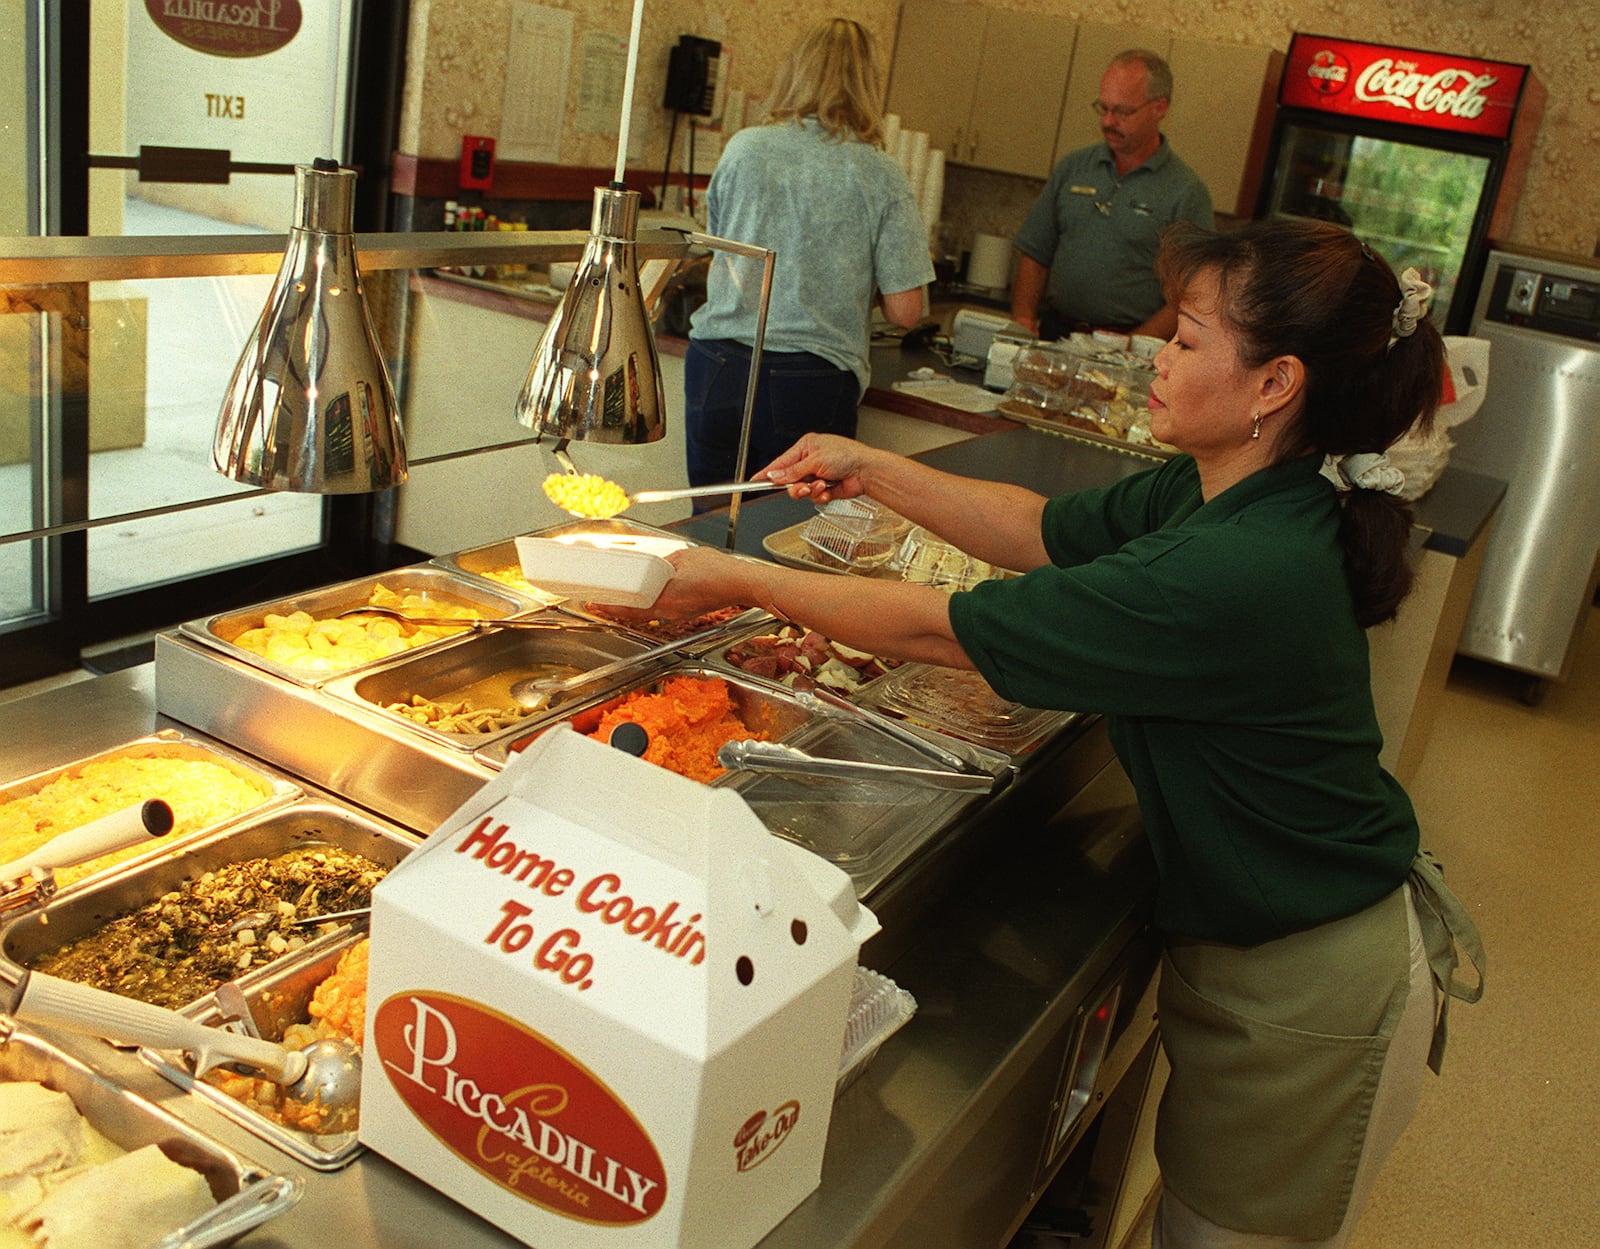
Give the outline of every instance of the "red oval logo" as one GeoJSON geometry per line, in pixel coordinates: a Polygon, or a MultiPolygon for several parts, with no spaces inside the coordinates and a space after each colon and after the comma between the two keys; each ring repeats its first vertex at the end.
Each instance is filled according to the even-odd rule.
{"type": "Polygon", "coordinates": [[[480,1173],[533,1204],[578,1221],[617,1226],[640,1223],[660,1211],[667,1189],[664,1167],[650,1138],[620,1099],[588,1069],[550,1040],[480,1003],[446,994],[418,991],[391,995],[377,1010],[373,1038],[386,1078],[420,1122],[441,1142],[480,1173]]]}
{"type": "Polygon", "coordinates": [[[301,28],[302,16],[300,0],[145,0],[147,13],[160,30],[180,44],[197,52],[224,57],[253,57],[276,51],[291,42],[301,28]]]}

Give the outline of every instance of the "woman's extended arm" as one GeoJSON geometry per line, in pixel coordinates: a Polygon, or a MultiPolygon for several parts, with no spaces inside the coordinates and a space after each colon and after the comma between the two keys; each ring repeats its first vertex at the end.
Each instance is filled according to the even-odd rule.
{"type": "Polygon", "coordinates": [[[777,616],[814,628],[836,641],[881,656],[972,669],[973,665],[954,637],[949,618],[949,595],[932,587],[799,570],[730,555],[705,547],[691,547],[668,556],[676,571],[653,605],[642,615],[684,619],[733,603],[762,607],[777,616]]]}
{"type": "Polygon", "coordinates": [[[981,560],[1017,571],[1026,571],[1049,562],[1040,531],[1045,497],[1020,487],[946,473],[899,455],[836,436],[808,434],[764,470],[773,481],[794,483],[789,493],[819,502],[866,495],[981,560]],[[818,480],[837,483],[831,491],[818,485],[818,480]]]}

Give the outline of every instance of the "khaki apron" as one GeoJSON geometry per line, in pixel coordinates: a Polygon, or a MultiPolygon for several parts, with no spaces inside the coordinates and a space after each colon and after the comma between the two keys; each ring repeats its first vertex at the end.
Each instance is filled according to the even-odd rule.
{"type": "MultiPolygon", "coordinates": [[[[1398,890],[1365,911],[1252,948],[1172,938],[1164,955],[1158,1000],[1161,1032],[1172,1070],[1158,1113],[1155,1147],[1164,1183],[1174,1196],[1211,1222],[1236,1230],[1307,1240],[1325,1239],[1337,1233],[1347,1208],[1384,1059],[1408,995],[1409,941],[1404,892],[1398,890]]],[[[1441,1003],[1456,995],[1475,1002],[1482,992],[1483,953],[1476,929],[1444,882],[1430,855],[1417,857],[1408,878],[1441,1003]],[[1470,989],[1456,979],[1458,941],[1479,973],[1470,989]]],[[[1428,1063],[1437,1071],[1446,1037],[1441,1007],[1428,1063]]]]}

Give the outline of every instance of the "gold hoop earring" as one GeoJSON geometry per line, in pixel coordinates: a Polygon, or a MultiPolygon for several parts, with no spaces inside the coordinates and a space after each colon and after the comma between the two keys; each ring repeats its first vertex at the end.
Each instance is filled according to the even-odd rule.
{"type": "Polygon", "coordinates": [[[1259,440],[1262,418],[1261,414],[1258,413],[1254,415],[1251,440],[1259,440]]]}

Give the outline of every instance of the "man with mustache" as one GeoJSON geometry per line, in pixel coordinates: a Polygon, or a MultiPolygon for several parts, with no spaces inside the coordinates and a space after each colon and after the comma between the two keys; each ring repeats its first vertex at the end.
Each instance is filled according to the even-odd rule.
{"type": "Polygon", "coordinates": [[[1160,236],[1167,225],[1183,219],[1209,230],[1213,223],[1211,198],[1205,184],[1173,151],[1159,130],[1170,103],[1173,76],[1165,60],[1149,50],[1133,49],[1115,55],[1103,74],[1095,108],[1103,141],[1070,153],[1058,163],[1013,242],[1020,256],[1012,294],[1012,319],[1042,337],[1052,340],[1076,329],[1109,329],[1170,339],[1176,325],[1176,311],[1166,304],[1152,268],[1160,236]]]}

